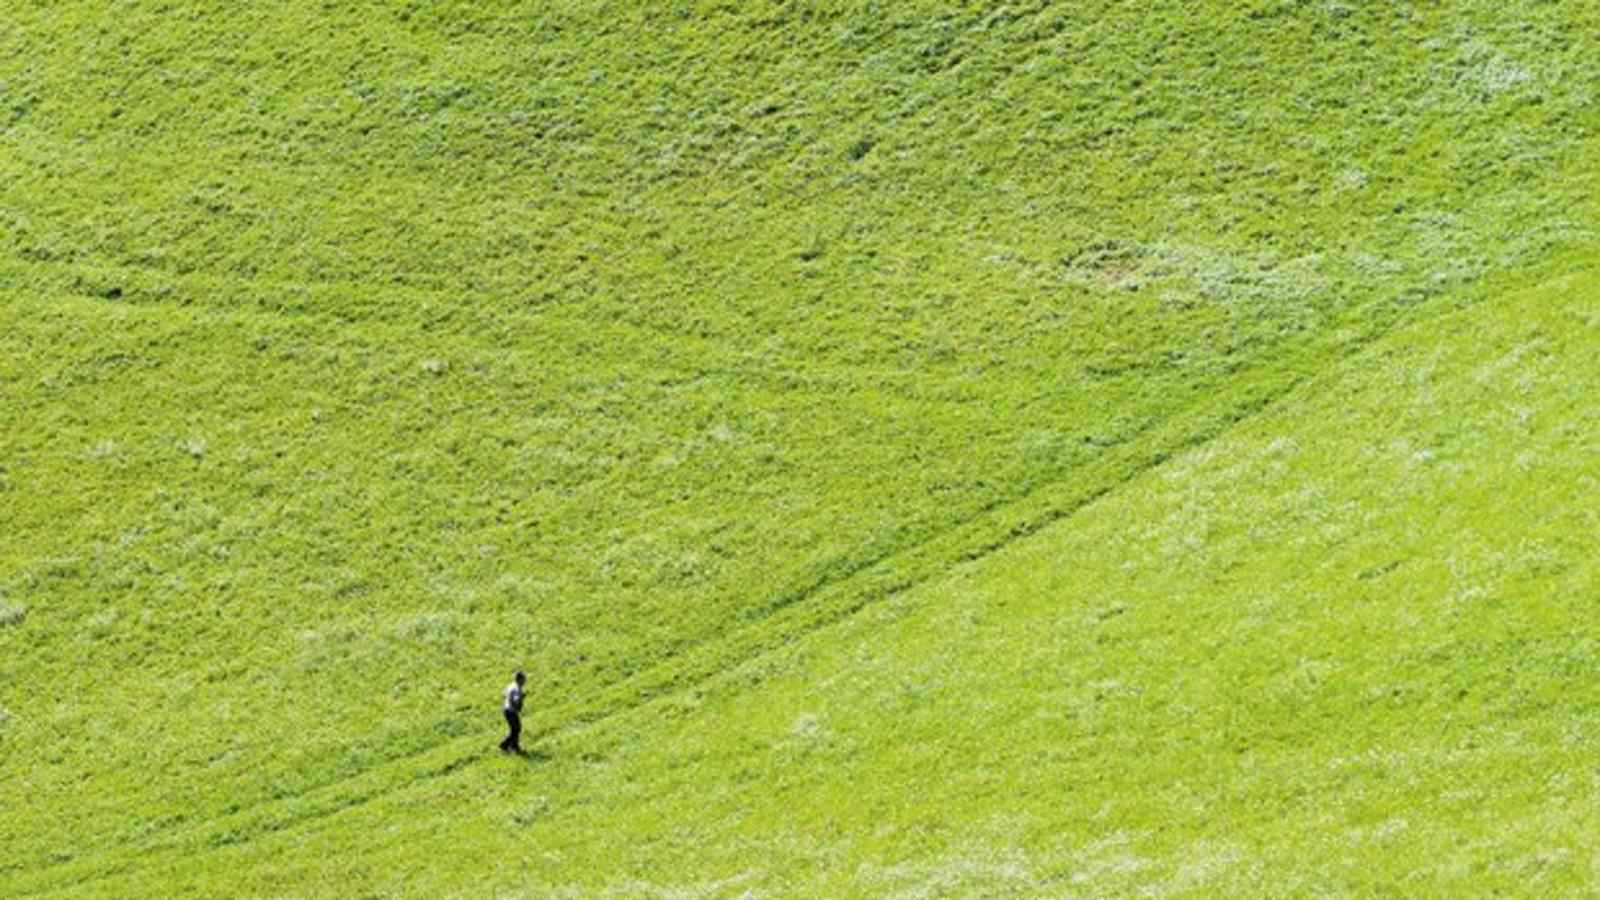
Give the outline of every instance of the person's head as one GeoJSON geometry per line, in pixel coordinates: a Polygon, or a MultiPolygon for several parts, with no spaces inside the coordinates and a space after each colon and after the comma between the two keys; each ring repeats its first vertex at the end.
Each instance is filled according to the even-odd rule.
{"type": "Polygon", "coordinates": [[[518,685],[522,685],[525,681],[525,673],[519,668],[515,673],[514,680],[518,685]]]}

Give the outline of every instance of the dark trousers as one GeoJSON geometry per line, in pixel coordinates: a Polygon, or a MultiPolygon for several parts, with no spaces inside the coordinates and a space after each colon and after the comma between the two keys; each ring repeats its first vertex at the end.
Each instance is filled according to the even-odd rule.
{"type": "Polygon", "coordinates": [[[520,735],[521,727],[520,716],[517,712],[507,709],[503,711],[509,727],[509,734],[500,744],[500,749],[520,752],[520,735]]]}

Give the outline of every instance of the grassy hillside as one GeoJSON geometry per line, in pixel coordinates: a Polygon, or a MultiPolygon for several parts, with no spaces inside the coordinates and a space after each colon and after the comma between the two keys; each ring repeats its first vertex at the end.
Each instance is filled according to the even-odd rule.
{"type": "Polygon", "coordinates": [[[1595,276],[1583,270],[1399,332],[1304,384],[1269,411],[1143,475],[1063,522],[687,691],[548,739],[533,760],[490,759],[470,741],[389,770],[376,779],[186,829],[97,890],[139,895],[181,884],[262,892],[501,893],[511,896],[974,895],[1584,895],[1596,889],[1590,837],[1597,826],[1593,750],[1600,731],[1590,607],[1600,578],[1597,513],[1583,499],[1600,477],[1592,442],[1600,424],[1585,397],[1600,388],[1591,350],[1600,336],[1595,276]]]}
{"type": "MultiPolygon", "coordinates": [[[[1183,614],[1152,648],[1167,665],[1235,638],[1246,589],[1350,599],[1313,517],[1357,515],[1331,497],[1381,492],[1381,475],[1350,464],[1394,399],[1365,371],[1391,331],[1466,368],[1481,349],[1439,322],[1509,330],[1531,309],[1566,329],[1582,313],[1583,281],[1522,293],[1574,268],[1594,239],[1594,10],[1573,3],[1197,4],[1156,12],[1113,3],[974,6],[907,4],[398,5],[377,7],[31,4],[0,21],[0,620],[0,892],[55,889],[344,894],[351,881],[380,890],[620,889],[735,878],[709,891],[882,891],[999,871],[961,862],[958,837],[1012,853],[983,864],[1037,872],[1122,830],[1084,831],[1084,806],[1028,807],[1038,839],[992,830],[1006,803],[942,797],[979,768],[1050,796],[1079,789],[1081,772],[983,755],[1011,724],[962,705],[1049,706],[1029,672],[1133,665],[1144,657],[1065,642],[1021,653],[1007,639],[1110,605],[1128,551],[1093,528],[1154,529],[1174,514],[1130,493],[1229,447],[1288,395],[1312,408],[1271,414],[1283,435],[1318,427],[1350,444],[1305,462],[1330,484],[1303,521],[1270,513],[1286,494],[1269,494],[1236,513],[1313,549],[1146,575],[1145,625],[1183,614]],[[963,697],[951,617],[1012,589],[1036,598],[1013,615],[990,610],[1002,659],[963,697]],[[897,766],[907,725],[855,679],[883,670],[908,683],[949,661],[919,720],[950,740],[916,740],[918,783],[897,766]],[[517,663],[532,675],[534,764],[494,757],[495,691],[517,663]],[[856,769],[806,743],[848,719],[856,769]],[[1319,407],[1307,384],[1339,385],[1354,377],[1350,405],[1319,407]],[[788,744],[746,737],[781,719],[788,744]],[[838,694],[827,716],[795,700],[838,694]],[[1056,580],[1097,571],[1076,596],[1056,580]]],[[[1271,684],[1265,636],[1226,684],[1186,695],[1197,729],[1235,715],[1271,734],[1292,724],[1289,708],[1240,704],[1271,684]]],[[[1205,829],[1181,815],[1171,836],[1127,851],[1152,861],[1104,890],[1150,886],[1205,829]]],[[[1582,390],[1584,331],[1568,329],[1531,410],[1582,390]]],[[[1373,547],[1417,542],[1417,557],[1454,559],[1448,537],[1376,522],[1373,547]]],[[[1214,840],[1283,865],[1287,846],[1254,833],[1214,840]]],[[[1220,486],[1197,470],[1168,489],[1204,510],[1220,486]]],[[[1107,721],[1143,747],[1171,723],[1154,715],[1107,721]]],[[[1154,809],[1173,799],[1133,772],[1113,787],[1154,809]]],[[[1348,663],[1353,674],[1408,684],[1382,655],[1348,663]]],[[[1112,771],[1122,744],[1088,742],[1080,765],[1112,771]]],[[[1524,471],[1489,445],[1472,458],[1497,478],[1524,471]]],[[[1373,601],[1371,628],[1410,622],[1409,606],[1373,601]]],[[[1281,838],[1310,845],[1337,832],[1306,822],[1281,838]]],[[[1416,434],[1463,427],[1421,406],[1416,434]]],[[[1577,485],[1576,459],[1550,461],[1553,484],[1577,485]]],[[[1333,759],[1337,738],[1311,733],[1307,754],[1333,759]]],[[[1458,377],[1445,394],[1469,405],[1477,388],[1458,377]]],[[[1271,757],[1260,791],[1284,785],[1271,757]]],[[[1473,508],[1447,491],[1439,509],[1473,508]]]]}

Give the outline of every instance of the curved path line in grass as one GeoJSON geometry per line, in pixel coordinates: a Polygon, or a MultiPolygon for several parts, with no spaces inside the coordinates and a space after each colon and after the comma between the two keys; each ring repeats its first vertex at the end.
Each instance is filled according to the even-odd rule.
{"type": "MultiPolygon", "coordinates": [[[[1330,365],[1337,370],[1305,378],[1298,379],[1299,388],[1290,388],[1288,392],[1322,390],[1351,378],[1360,357],[1368,355],[1366,351],[1357,351],[1340,360],[1330,360],[1330,365]]],[[[321,815],[307,818],[284,827],[293,828],[353,808],[371,800],[402,795],[405,791],[431,781],[435,778],[453,774],[455,770],[431,773],[425,772],[405,783],[395,786],[388,791],[378,790],[350,805],[321,815]]],[[[1450,318],[1465,318],[1457,314],[1465,313],[1470,315],[1471,311],[1458,308],[1443,311],[1438,316],[1429,316],[1424,320],[1414,320],[1411,324],[1426,327],[1435,321],[1450,318]]],[[[1583,277],[1586,267],[1566,272],[1562,279],[1583,277]]],[[[618,710],[616,715],[622,715],[649,705],[649,700],[624,710],[618,710]]],[[[127,873],[132,865],[126,864],[120,866],[117,873],[111,873],[108,877],[127,873]]],[[[581,729],[582,724],[569,724],[564,728],[565,734],[581,729]]],[[[725,670],[712,678],[730,677],[736,674],[725,670]]],[[[465,768],[474,761],[470,756],[456,768],[465,768]]],[[[261,836],[284,829],[279,828],[257,833],[252,836],[261,836]]],[[[1251,415],[1247,413],[1235,422],[1242,424],[1251,415]]],[[[1275,405],[1278,398],[1284,396],[1280,394],[1269,401],[1269,405],[1275,405]]],[[[1204,446],[1207,440],[1197,440],[1194,446],[1204,446]]],[[[197,859],[189,865],[204,865],[203,861],[197,859]]],[[[1096,500],[1090,499],[1085,502],[1084,507],[1092,505],[1096,500]]],[[[1406,331],[1415,333],[1419,329],[1407,327],[1406,331]]],[[[1527,291],[1515,291],[1514,295],[1525,295],[1527,291]]],[[[1224,437],[1220,430],[1211,437],[1224,437]]],[[[1222,431],[1231,430],[1229,426],[1223,424],[1222,431]]],[[[555,733],[564,729],[555,729],[548,733],[555,733]]],[[[1146,475],[1156,465],[1145,470],[1146,475]]],[[[460,742],[450,741],[451,746],[460,742]]],[[[1514,297],[1506,297],[1510,302],[1514,297]]],[[[819,629],[827,626],[819,625],[819,629]]]]}
{"type": "MultiPolygon", "coordinates": [[[[266,279],[238,279],[207,273],[160,273],[161,284],[150,284],[146,271],[134,266],[59,263],[0,258],[0,295],[25,289],[2,282],[13,273],[31,295],[57,293],[78,302],[99,302],[141,310],[183,310],[195,315],[224,317],[230,321],[280,324],[294,320],[345,328],[362,337],[390,340],[414,336],[418,326],[428,322],[426,313],[436,312],[474,323],[448,335],[464,346],[495,351],[489,330],[524,324],[544,335],[591,334],[597,323],[570,313],[559,300],[533,308],[523,306],[495,307],[490,315],[479,315],[477,307],[461,304],[462,297],[506,297],[495,290],[466,291],[420,285],[393,286],[384,290],[395,298],[363,315],[340,314],[332,304],[342,299],[339,294],[363,289],[359,284],[337,281],[301,283],[266,279]],[[329,303],[326,307],[297,300],[290,306],[253,301],[221,304],[189,300],[191,296],[238,296],[242,290],[268,296],[301,296],[329,303]],[[123,293],[107,298],[106,285],[116,281],[123,293]],[[391,309],[407,317],[386,315],[391,309]]],[[[821,383],[831,388],[868,376],[875,387],[911,385],[920,374],[899,365],[869,366],[833,362],[806,365],[803,369],[792,363],[759,364],[736,353],[716,352],[720,342],[643,318],[608,318],[604,328],[626,335],[644,335],[672,341],[672,356],[684,362],[644,361],[621,355],[607,361],[608,366],[656,380],[671,379],[687,382],[719,376],[783,387],[821,383]]]]}
{"type": "MultiPolygon", "coordinates": [[[[639,674],[606,686],[582,705],[572,703],[544,728],[529,731],[535,739],[576,732],[724,677],[741,665],[845,619],[869,605],[929,580],[955,563],[980,558],[1069,517],[1176,454],[1213,439],[1272,404],[1303,381],[1310,366],[1337,365],[1340,360],[1316,351],[1334,337],[1321,331],[1311,338],[1277,346],[1233,378],[1232,389],[1150,426],[1132,440],[1110,448],[1064,480],[1047,483],[1017,497],[1001,498],[983,511],[911,546],[893,548],[823,576],[810,586],[775,599],[729,633],[670,654],[639,674]]],[[[348,776],[216,818],[200,821],[140,846],[136,852],[172,852],[196,845],[223,846],[302,825],[473,764],[485,754],[464,749],[482,737],[453,738],[384,760],[348,776]]],[[[1367,327],[1358,339],[1333,346],[1346,359],[1415,315],[1416,310],[1387,316],[1367,327]]],[[[272,310],[215,310],[228,315],[276,315],[272,310]]],[[[55,871],[80,861],[68,858],[46,868],[55,871]]],[[[380,319],[362,326],[394,327],[380,319]]],[[[113,863],[100,877],[114,874],[119,864],[113,863]]]]}
{"type": "MultiPolygon", "coordinates": [[[[1236,425],[1263,411],[1307,379],[1306,361],[1333,366],[1357,354],[1406,319],[1394,315],[1346,344],[1340,357],[1331,361],[1315,352],[1322,341],[1299,342],[1279,349],[1236,377],[1233,391],[1200,403],[1146,429],[1138,438],[1111,447],[1067,481],[1051,482],[955,524],[916,545],[894,549],[829,576],[766,607],[726,637],[691,646],[579,703],[573,701],[548,724],[528,730],[534,742],[593,728],[670,697],[731,676],[741,666],[846,619],[865,608],[928,581],[952,565],[981,558],[1066,519],[1180,453],[1214,440],[1236,425]]],[[[449,739],[379,763],[345,777],[166,833],[134,850],[140,860],[236,844],[300,827],[466,768],[489,756],[485,735],[449,739]]],[[[65,859],[35,873],[51,882],[23,890],[33,893],[115,877],[138,863],[98,858],[65,859]]]]}

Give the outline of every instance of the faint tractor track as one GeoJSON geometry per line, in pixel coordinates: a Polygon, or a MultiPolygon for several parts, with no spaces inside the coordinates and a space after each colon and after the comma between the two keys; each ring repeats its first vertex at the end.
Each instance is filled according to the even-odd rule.
{"type": "MultiPolygon", "coordinates": [[[[1349,359],[1411,317],[1395,313],[1327,350],[1343,350],[1335,358],[1316,351],[1333,340],[1326,334],[1275,349],[1235,377],[1234,389],[1202,400],[1104,452],[1063,479],[992,506],[915,545],[893,549],[830,573],[806,588],[776,597],[724,636],[685,647],[660,659],[657,663],[578,702],[557,706],[527,733],[534,742],[578,733],[620,718],[668,698],[730,677],[739,667],[846,620],[863,609],[927,582],[953,565],[983,558],[1074,515],[1172,458],[1211,441],[1267,409],[1318,371],[1349,359]]],[[[491,756],[480,734],[449,739],[389,758],[343,778],[171,831],[130,850],[137,858],[74,857],[28,873],[40,880],[19,888],[24,895],[111,878],[153,859],[243,843],[300,827],[466,769],[491,756]]]]}
{"type": "MultiPolygon", "coordinates": [[[[578,733],[727,677],[739,667],[851,617],[860,610],[930,580],[952,565],[982,558],[1069,517],[1177,455],[1204,444],[1268,408],[1318,371],[1339,365],[1402,324],[1425,316],[1425,307],[1357,311],[1349,317],[1357,325],[1338,338],[1337,322],[1304,339],[1276,346],[1234,377],[1233,390],[1204,398],[1068,473],[1071,477],[1048,483],[1020,496],[1001,500],[918,544],[900,547],[840,568],[803,589],[778,596],[724,636],[678,649],[643,671],[605,687],[582,702],[555,707],[543,726],[528,729],[535,741],[578,733]]],[[[182,828],[133,848],[138,859],[68,858],[22,875],[25,894],[111,878],[152,858],[238,844],[305,825],[465,769],[490,755],[478,735],[449,739],[380,761],[359,772],[182,828]]],[[[233,315],[263,315],[263,310],[226,311],[233,315]]]]}

